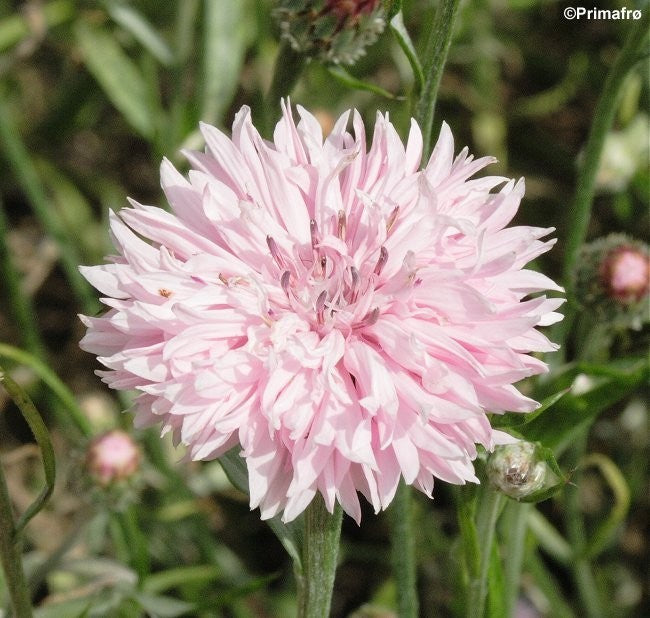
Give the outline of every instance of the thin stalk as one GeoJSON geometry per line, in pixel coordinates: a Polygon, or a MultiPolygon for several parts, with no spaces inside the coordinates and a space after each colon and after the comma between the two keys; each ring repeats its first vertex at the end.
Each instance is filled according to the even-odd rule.
{"type": "Polygon", "coordinates": [[[586,451],[586,434],[576,440],[571,451],[571,460],[566,464],[576,469],[573,479],[575,483],[568,486],[566,490],[567,501],[566,506],[567,530],[568,537],[574,553],[571,564],[575,583],[578,590],[578,595],[588,618],[604,618],[605,614],[599,589],[592,570],[591,564],[587,555],[587,537],[582,513],[580,508],[579,489],[580,473],[578,466],[586,451]]]}
{"type": "Polygon", "coordinates": [[[526,547],[526,537],[529,513],[533,508],[531,504],[511,502],[507,505],[505,525],[506,540],[505,544],[506,554],[504,560],[505,582],[503,594],[505,602],[506,616],[511,616],[518,596],[520,586],[521,576],[526,547]]]}
{"type": "Polygon", "coordinates": [[[503,495],[489,487],[485,487],[479,500],[477,522],[478,541],[480,546],[480,557],[478,577],[474,577],[470,580],[468,604],[466,614],[468,618],[484,618],[488,587],[488,574],[495,535],[496,525],[502,504],[503,495]]]}
{"type": "Polygon", "coordinates": [[[290,95],[301,75],[303,70],[307,63],[307,58],[302,54],[295,51],[288,42],[284,41],[281,43],[276,61],[272,81],[265,101],[264,109],[265,133],[269,135],[273,124],[273,120],[279,109],[280,98],[290,95]]]}
{"type": "Polygon", "coordinates": [[[147,541],[139,525],[138,521],[137,512],[133,505],[129,505],[124,512],[120,512],[116,514],[126,545],[130,559],[130,563],[138,575],[141,584],[150,572],[150,560],[147,541]]]}
{"type": "Polygon", "coordinates": [[[397,586],[397,595],[398,615],[402,618],[416,618],[418,614],[417,575],[415,551],[415,538],[411,508],[411,488],[402,481],[399,486],[392,507],[392,532],[391,536],[392,548],[391,556],[393,572],[397,586]]]}
{"type": "Polygon", "coordinates": [[[70,390],[47,365],[38,358],[16,347],[0,342],[0,357],[8,358],[20,364],[30,367],[57,397],[62,405],[53,406],[54,410],[58,416],[58,421],[65,427],[70,426],[71,420],[78,431],[87,438],[92,435],[92,426],[70,390]]]}
{"type": "Polygon", "coordinates": [[[2,467],[0,465],[0,558],[5,576],[5,584],[9,595],[12,611],[12,615],[21,618],[31,618],[32,610],[29,592],[22,565],[21,544],[17,538],[11,503],[2,467]]]}
{"type": "Polygon", "coordinates": [[[328,512],[321,496],[318,493],[304,512],[304,533],[302,571],[302,575],[298,580],[298,618],[321,618],[329,616],[336,569],[342,518],[342,509],[337,503],[333,515],[328,512]]]}
{"type": "Polygon", "coordinates": [[[5,283],[10,308],[24,346],[33,355],[42,358],[46,357],[45,348],[41,339],[34,310],[29,298],[23,291],[20,284],[20,276],[13,262],[8,245],[8,224],[0,195],[0,276],[5,283]]]}
{"type": "Polygon", "coordinates": [[[0,91],[0,148],[13,171],[16,178],[26,195],[45,231],[56,241],[60,254],[61,263],[69,283],[84,312],[91,315],[95,314],[100,307],[89,285],[81,275],[78,269],[80,258],[74,243],[65,231],[47,197],[35,167],[21,139],[17,128],[12,121],[9,107],[4,92],[0,91]]]}
{"type": "Polygon", "coordinates": [[[441,0],[435,15],[427,42],[423,69],[425,77],[424,87],[420,97],[416,104],[414,116],[422,131],[423,137],[423,155],[425,159],[429,156],[431,149],[432,128],[438,90],[451,42],[454,25],[460,0],[441,0]]]}
{"type": "Polygon", "coordinates": [[[597,103],[592,124],[584,152],[584,158],[578,174],[576,191],[572,205],[568,210],[567,228],[568,232],[564,257],[563,276],[564,283],[571,299],[573,295],[571,276],[581,247],[585,240],[591,215],[591,208],[594,195],[596,177],[606,136],[612,126],[622,88],[623,81],[641,56],[641,46],[648,32],[647,20],[645,16],[631,24],[626,41],[615,63],[608,74],[603,90],[597,103]]]}

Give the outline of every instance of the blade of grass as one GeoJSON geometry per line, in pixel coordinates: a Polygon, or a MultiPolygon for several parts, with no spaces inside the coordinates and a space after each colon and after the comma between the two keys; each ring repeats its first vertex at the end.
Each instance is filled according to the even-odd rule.
{"type": "Polygon", "coordinates": [[[246,28],[250,21],[246,19],[247,2],[240,0],[236,2],[224,2],[220,0],[205,0],[203,77],[203,88],[201,106],[201,116],[203,121],[212,124],[219,124],[236,91],[249,38],[246,28]]]}
{"type": "Polygon", "coordinates": [[[60,254],[60,260],[69,283],[84,312],[91,315],[98,311],[99,304],[89,285],[81,275],[78,268],[80,262],[76,243],[68,235],[51,208],[38,174],[16,127],[4,91],[0,89],[0,147],[45,231],[56,241],[60,254]]]}
{"type": "Polygon", "coordinates": [[[19,537],[26,525],[46,504],[53,491],[56,477],[56,470],[54,452],[49,433],[38,411],[25,391],[6,373],[0,365],[0,382],[21,412],[35,438],[41,453],[45,476],[45,486],[35,500],[31,503],[18,520],[13,529],[14,542],[19,537]]]}
{"type": "Polygon", "coordinates": [[[68,388],[48,366],[36,357],[24,351],[4,343],[0,343],[0,356],[30,367],[44,382],[63,404],[63,408],[54,408],[60,415],[64,411],[70,415],[57,419],[64,427],[70,425],[70,419],[77,428],[86,438],[92,434],[92,428],[83,411],[79,406],[74,396],[68,388]]]}
{"type": "Polygon", "coordinates": [[[104,3],[107,11],[113,20],[125,30],[129,33],[163,65],[170,66],[174,60],[174,55],[164,39],[158,33],[149,21],[140,13],[128,5],[110,1],[104,3]]]}
{"type": "Polygon", "coordinates": [[[103,29],[91,27],[79,19],[75,28],[75,37],[86,66],[97,81],[108,98],[120,112],[124,118],[139,134],[148,139],[152,138],[154,133],[154,124],[147,104],[149,100],[146,83],[138,67],[124,51],[113,36],[103,29]]]}
{"type": "Polygon", "coordinates": [[[328,72],[338,81],[347,87],[353,89],[370,92],[392,100],[403,100],[403,97],[395,95],[389,91],[376,85],[359,79],[351,74],[341,66],[336,65],[327,67],[328,72]]]}
{"type": "Polygon", "coordinates": [[[22,618],[31,618],[32,614],[31,602],[22,564],[21,543],[16,541],[15,526],[11,502],[2,468],[0,465],[0,557],[5,577],[4,583],[7,589],[13,616],[18,616],[22,618]]]}
{"type": "Polygon", "coordinates": [[[410,64],[414,78],[414,83],[413,96],[418,98],[424,86],[424,75],[422,67],[413,43],[404,25],[402,12],[400,10],[390,21],[390,28],[392,32],[410,64]]]}

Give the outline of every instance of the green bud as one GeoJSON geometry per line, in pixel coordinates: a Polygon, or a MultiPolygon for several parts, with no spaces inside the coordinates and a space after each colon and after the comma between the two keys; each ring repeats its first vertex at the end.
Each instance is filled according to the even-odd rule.
{"type": "Polygon", "coordinates": [[[365,48],[376,41],[386,25],[384,8],[381,0],[277,0],[274,15],[280,25],[282,38],[288,41],[294,50],[326,62],[352,64],[365,53],[365,48]]]}
{"type": "Polygon", "coordinates": [[[487,463],[487,473],[490,483],[507,496],[519,501],[530,502],[538,502],[551,496],[564,482],[562,475],[550,451],[534,443],[521,441],[513,444],[497,446],[489,457],[487,463]]]}

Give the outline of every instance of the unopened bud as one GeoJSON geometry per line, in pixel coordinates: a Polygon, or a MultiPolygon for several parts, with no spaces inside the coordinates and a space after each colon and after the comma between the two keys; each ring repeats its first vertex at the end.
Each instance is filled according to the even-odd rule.
{"type": "Polygon", "coordinates": [[[548,455],[542,452],[542,448],[531,442],[521,441],[513,444],[497,446],[487,460],[487,473],[489,481],[502,492],[513,499],[534,502],[548,497],[549,491],[560,485],[561,478],[549,464],[548,455]]]}
{"type": "Polygon", "coordinates": [[[635,302],[647,295],[650,283],[650,256],[636,246],[624,244],[614,248],[606,254],[600,268],[600,273],[603,285],[612,297],[624,303],[635,302]]]}
{"type": "Polygon", "coordinates": [[[620,328],[640,329],[643,323],[649,320],[648,308],[650,285],[650,253],[647,246],[622,234],[612,234],[585,245],[581,250],[574,275],[574,283],[576,298],[584,308],[590,310],[600,324],[611,326],[613,330],[620,328]]]}
{"type": "Polygon", "coordinates": [[[288,41],[294,50],[309,56],[318,58],[327,62],[352,64],[365,53],[365,48],[376,41],[385,26],[385,17],[381,0],[277,0],[274,14],[280,23],[282,38],[288,41]]]}
{"type": "Polygon", "coordinates": [[[141,456],[140,449],[129,434],[120,430],[114,430],[94,438],[88,448],[86,456],[86,463],[89,474],[97,484],[103,487],[107,487],[117,482],[127,480],[135,474],[140,466],[141,456]]]}

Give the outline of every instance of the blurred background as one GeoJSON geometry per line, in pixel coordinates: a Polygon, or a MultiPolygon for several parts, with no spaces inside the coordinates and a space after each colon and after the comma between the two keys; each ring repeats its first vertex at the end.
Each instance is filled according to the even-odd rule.
{"type": "MultiPolygon", "coordinates": [[[[218,463],[179,463],[183,453],[153,431],[133,431],[127,397],[117,399],[93,373],[99,364],[77,347],[84,332],[77,313],[96,314],[100,309],[95,294],[77,274],[76,264],[97,264],[111,251],[107,230],[107,210],[126,206],[126,196],[163,207],[158,172],[163,155],[185,171],[180,148],[200,148],[199,119],[228,130],[236,109],[247,103],[259,118],[278,49],[279,29],[271,17],[271,0],[95,1],[86,0],[0,1],[0,338],[2,363],[33,398],[53,435],[59,475],[51,504],[26,528],[25,561],[42,617],[105,616],[284,616],[292,614],[294,593],[290,559],[256,512],[249,512],[246,496],[231,486],[218,463]],[[133,437],[141,452],[133,466],[107,482],[93,470],[92,437],[120,427],[133,437]],[[74,394],[74,404],[63,405],[42,379],[49,370],[74,394]],[[12,352],[17,348],[40,360],[45,369],[12,352]]],[[[557,280],[560,276],[566,211],[574,193],[576,170],[603,84],[629,26],[627,21],[565,20],[565,3],[549,0],[464,0],[440,91],[433,134],[444,118],[451,126],[458,152],[466,144],[475,155],[493,154],[500,160],[490,172],[526,178],[526,196],[517,219],[527,225],[557,226],[558,246],[543,258],[542,270],[557,280]]],[[[634,387],[615,405],[602,411],[589,434],[589,451],[604,456],[608,464],[590,466],[582,479],[580,506],[589,530],[618,510],[611,536],[594,559],[595,574],[613,617],[650,615],[647,567],[650,513],[649,444],[646,393],[634,387]],[[626,503],[604,469],[610,467],[630,492],[626,503]]],[[[606,139],[589,239],[617,232],[647,241],[650,195],[648,116],[648,63],[625,80],[614,129],[606,139]]],[[[412,70],[390,31],[384,33],[343,79],[316,61],[310,63],[291,98],[314,112],[327,130],[342,111],[355,106],[370,125],[377,111],[387,111],[402,135],[408,134],[412,70]]],[[[346,518],[333,610],[335,616],[392,616],[396,602],[389,564],[388,515],[365,510],[361,528],[346,518]]],[[[455,513],[450,489],[439,482],[433,502],[416,497],[420,591],[423,617],[457,615],[460,571],[455,513]]],[[[532,534],[525,561],[519,616],[583,616],[563,553],[532,534]]],[[[12,498],[22,511],[42,484],[39,452],[18,410],[0,389],[0,455],[12,498]]],[[[648,353],[648,328],[620,329],[611,340],[611,354],[628,358],[648,353]]],[[[404,21],[418,49],[435,2],[404,0],[404,21]]],[[[562,492],[538,509],[562,532],[566,496],[562,492]]],[[[598,8],[621,8],[617,0],[599,0],[598,8]]]]}

